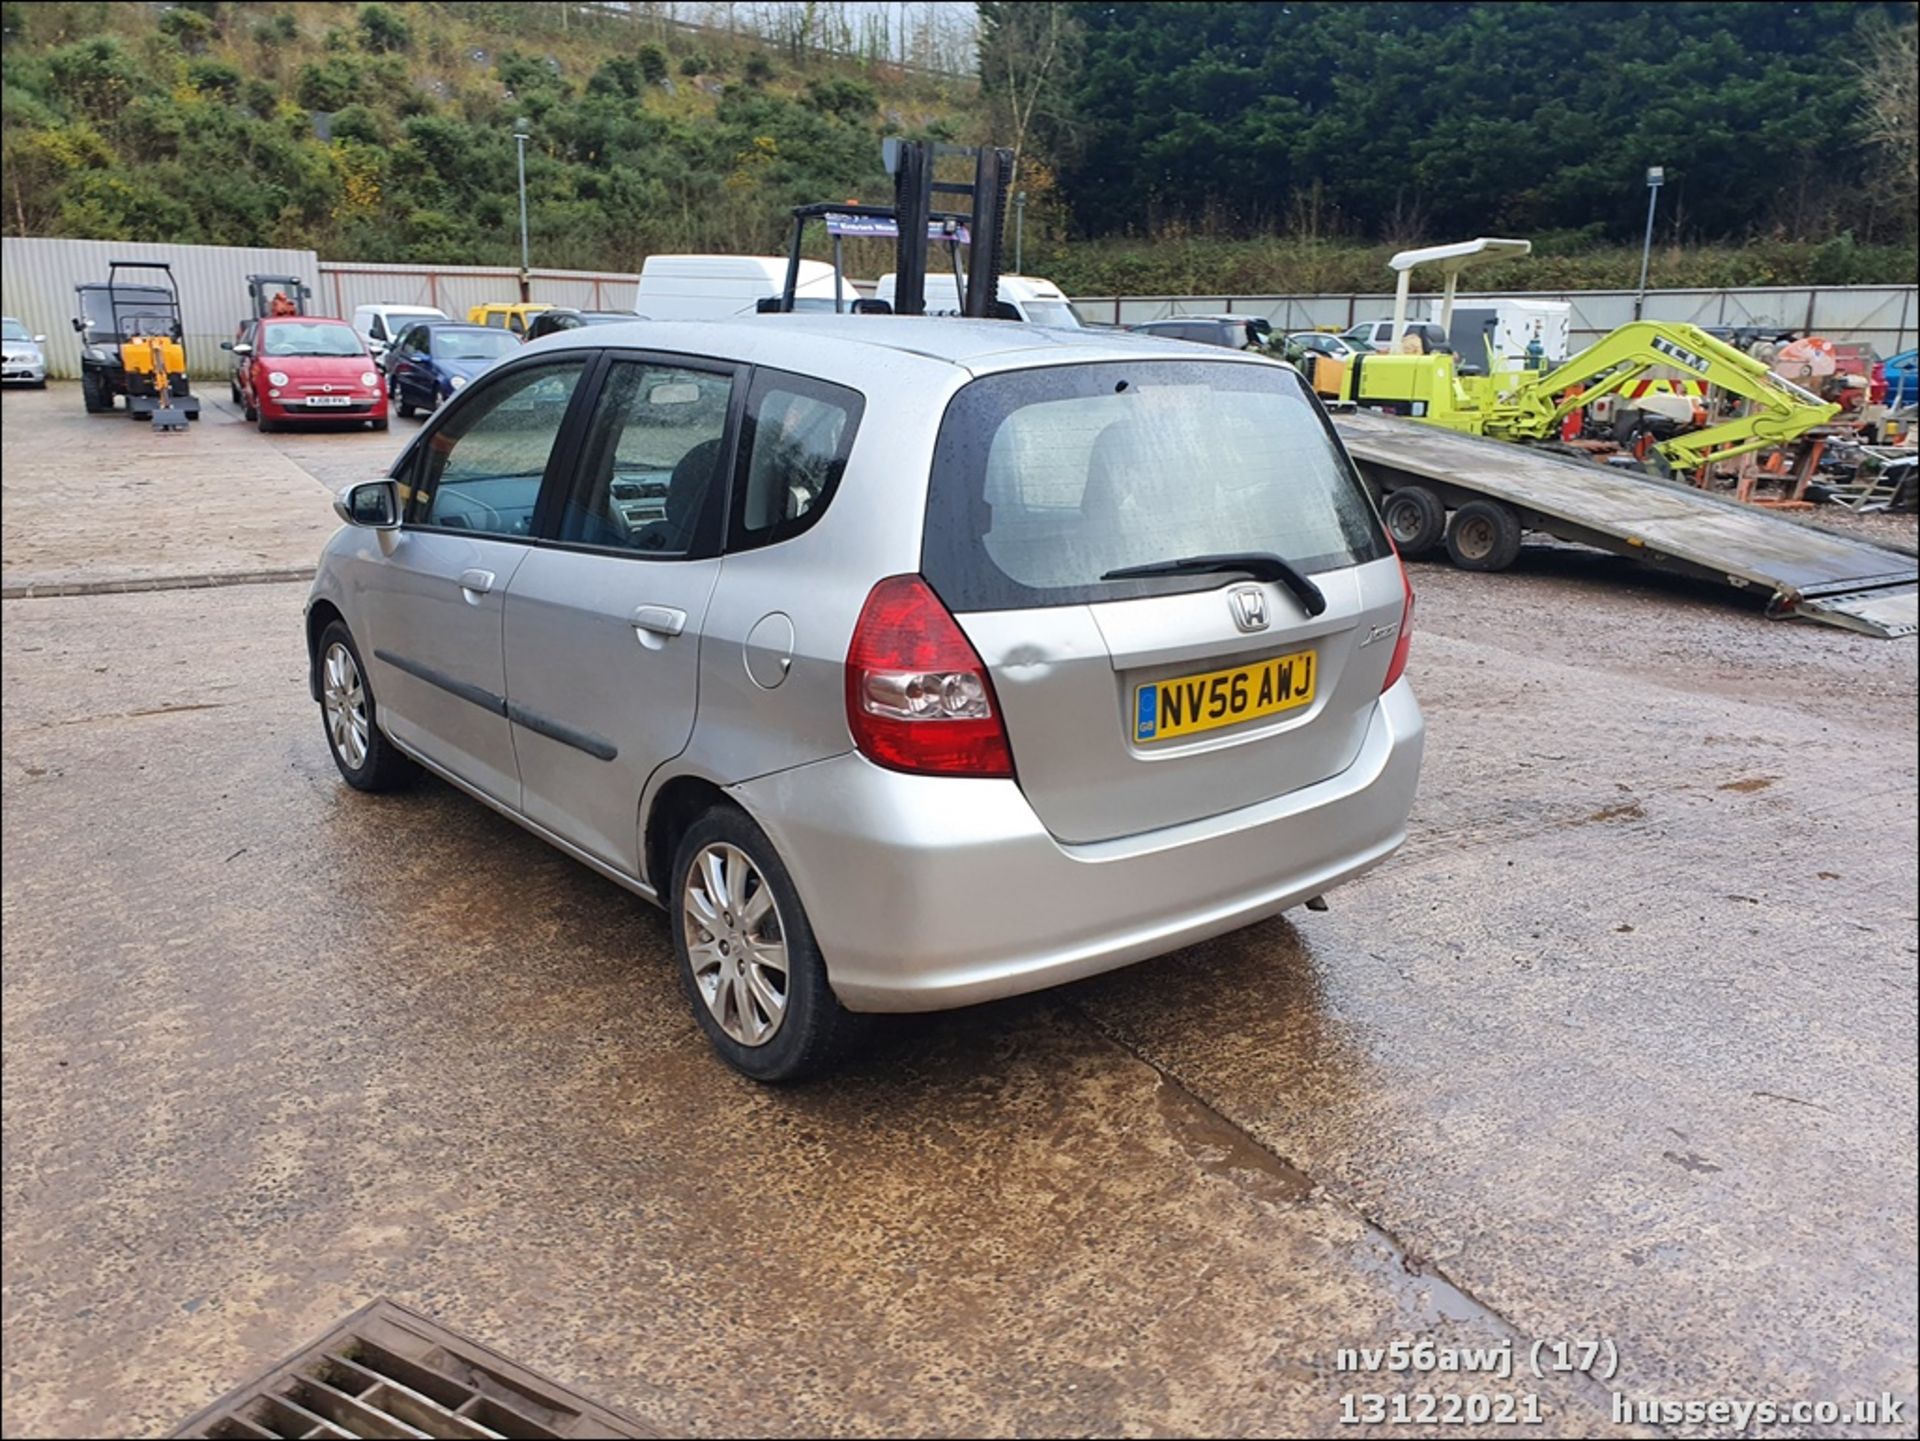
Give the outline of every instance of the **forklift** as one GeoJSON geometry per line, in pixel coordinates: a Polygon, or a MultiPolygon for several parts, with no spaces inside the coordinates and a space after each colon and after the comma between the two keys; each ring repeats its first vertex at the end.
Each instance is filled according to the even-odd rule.
{"type": "Polygon", "coordinates": [[[309,314],[308,304],[311,298],[311,288],[294,275],[249,274],[246,278],[253,319],[258,320],[273,315],[288,315],[303,316],[309,314]]]}
{"type": "Polygon", "coordinates": [[[994,147],[970,147],[889,137],[883,143],[883,161],[894,182],[895,197],[893,206],[825,202],[795,207],[783,294],[759,302],[761,313],[793,312],[808,225],[822,221],[832,238],[836,313],[925,315],[929,254],[936,239],[945,248],[961,301],[960,314],[965,317],[1019,320],[1018,311],[997,299],[1004,248],[1004,222],[1014,157],[1012,150],[994,147]],[[842,238],[848,234],[884,235],[891,228],[896,246],[894,301],[843,299],[842,238]],[[936,161],[956,157],[971,160],[974,175],[970,182],[936,180],[936,161]],[[966,212],[933,208],[938,196],[955,196],[971,202],[966,212]],[[971,249],[971,266],[962,259],[963,246],[971,249]]]}
{"type": "Polygon", "coordinates": [[[76,286],[77,314],[71,323],[82,339],[82,398],[88,414],[113,410],[115,397],[125,395],[127,412],[136,419],[149,419],[156,430],[178,430],[200,417],[200,400],[192,394],[186,364],[181,307],[169,264],[162,263],[112,261],[107,282],[76,286]],[[166,277],[164,285],[122,279],[122,272],[156,270],[166,277]]]}

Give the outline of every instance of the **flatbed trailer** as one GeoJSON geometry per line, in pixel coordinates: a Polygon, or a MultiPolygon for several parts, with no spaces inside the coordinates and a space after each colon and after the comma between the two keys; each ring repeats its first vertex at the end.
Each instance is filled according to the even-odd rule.
{"type": "Polygon", "coordinates": [[[1332,417],[1349,451],[1368,479],[1386,496],[1407,487],[1424,489],[1455,515],[1472,502],[1496,502],[1518,517],[1520,527],[1635,559],[1660,569],[1766,596],[1769,617],[1801,617],[1885,638],[1911,635],[1920,629],[1920,568],[1914,555],[1794,521],[1690,486],[1517,444],[1467,435],[1404,419],[1357,411],[1332,417]]]}

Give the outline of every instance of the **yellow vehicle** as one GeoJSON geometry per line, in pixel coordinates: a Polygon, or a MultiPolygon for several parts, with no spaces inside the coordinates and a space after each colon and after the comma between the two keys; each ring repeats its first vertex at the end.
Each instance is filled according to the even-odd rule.
{"type": "MultiPolygon", "coordinates": [[[[1687,420],[1663,426],[1644,457],[1650,467],[1666,473],[1699,472],[1704,466],[1792,441],[1833,418],[1840,409],[1773,373],[1766,364],[1689,324],[1640,320],[1621,326],[1572,358],[1545,370],[1526,369],[1488,353],[1485,373],[1470,373],[1453,354],[1381,353],[1358,355],[1337,378],[1339,402],[1412,418],[1453,431],[1517,442],[1552,442],[1580,419],[1573,413],[1638,385],[1655,369],[1670,370],[1707,389],[1699,425],[1692,422],[1695,404],[1686,398],[1687,420]]],[[[1418,264],[1440,264],[1447,278],[1438,320],[1443,331],[1450,327],[1459,269],[1478,260],[1529,252],[1527,240],[1485,239],[1402,253],[1389,262],[1400,273],[1392,334],[1405,335],[1410,271],[1418,264]]],[[[1329,382],[1315,373],[1316,390],[1329,382]]],[[[1650,409],[1644,396],[1633,403],[1650,409]]]]}
{"type": "Polygon", "coordinates": [[[535,314],[554,308],[551,304],[520,302],[489,302],[471,307],[468,314],[469,323],[508,330],[524,338],[528,324],[535,314]]]}

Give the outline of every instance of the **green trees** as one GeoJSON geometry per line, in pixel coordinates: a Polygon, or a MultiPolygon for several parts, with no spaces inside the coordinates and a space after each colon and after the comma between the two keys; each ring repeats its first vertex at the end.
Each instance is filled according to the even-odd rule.
{"type": "MultiPolygon", "coordinates": [[[[1865,3],[1731,4],[1716,0],[1458,3],[1307,4],[1070,4],[1082,48],[1053,140],[1064,190],[1081,234],[1195,230],[1230,235],[1300,227],[1306,202],[1322,231],[1383,240],[1513,231],[1522,234],[1599,224],[1611,239],[1631,239],[1642,211],[1644,166],[1663,163],[1669,184],[1662,201],[1670,233],[1707,239],[1776,232],[1790,239],[1819,239],[1856,220],[1888,239],[1911,239],[1913,212],[1858,216],[1858,188],[1882,162],[1865,143],[1860,76],[1848,59],[1886,44],[1870,27],[1912,30],[1912,6],[1865,3]]],[[[1035,13],[1044,4],[984,8],[1035,13]]]]}

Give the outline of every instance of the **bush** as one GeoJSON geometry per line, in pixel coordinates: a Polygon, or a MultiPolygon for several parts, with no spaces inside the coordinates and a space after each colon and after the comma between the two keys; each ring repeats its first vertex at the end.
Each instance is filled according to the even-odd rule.
{"type": "Polygon", "coordinates": [[[244,82],[239,97],[242,104],[256,116],[264,118],[272,116],[277,106],[278,96],[272,84],[261,78],[252,78],[244,82]]]}
{"type": "Polygon", "coordinates": [[[360,75],[357,67],[345,57],[333,56],[321,63],[309,63],[301,67],[296,83],[295,97],[300,104],[311,110],[324,111],[337,111],[353,103],[360,90],[360,75]]]}
{"type": "Polygon", "coordinates": [[[116,116],[144,85],[144,76],[134,60],[114,37],[95,37],[58,48],[46,57],[53,91],[75,111],[101,118],[116,116]]]}
{"type": "Polygon", "coordinates": [[[647,83],[657,85],[666,79],[668,72],[668,60],[665,51],[656,44],[648,43],[639,46],[635,54],[635,61],[642,77],[647,83]]]}
{"type": "Polygon", "coordinates": [[[591,95],[604,95],[630,99],[639,97],[645,80],[637,60],[617,55],[605,62],[590,79],[587,86],[587,93],[591,95]]]}
{"type": "Polygon", "coordinates": [[[811,81],[806,88],[805,103],[812,108],[851,123],[864,123],[878,111],[878,99],[872,84],[849,77],[811,81]]]}
{"type": "Polygon", "coordinates": [[[280,13],[256,22],[252,28],[252,34],[255,41],[267,47],[274,48],[291,43],[297,39],[299,34],[297,22],[291,14],[280,13]]]}
{"type": "Polygon", "coordinates": [[[410,49],[412,44],[412,29],[404,18],[383,4],[371,3],[361,6],[357,16],[361,48],[373,52],[401,52],[410,49]]]}
{"type": "Polygon", "coordinates": [[[189,83],[202,94],[216,95],[230,104],[239,96],[243,82],[241,72],[233,65],[217,59],[201,59],[190,64],[187,72],[189,83]]]}
{"type": "Polygon", "coordinates": [[[711,60],[704,51],[695,50],[683,58],[680,62],[678,68],[680,75],[687,77],[693,77],[709,73],[711,66],[711,60]]]}
{"type": "Polygon", "coordinates": [[[374,111],[364,104],[354,103],[339,110],[333,118],[332,135],[334,139],[355,141],[369,145],[383,145],[387,139],[385,128],[374,111]]]}
{"type": "Polygon", "coordinates": [[[763,85],[773,78],[775,71],[771,60],[765,53],[756,51],[750,54],[743,65],[742,74],[744,81],[751,86],[758,87],[763,85]]]}
{"type": "Polygon", "coordinates": [[[202,54],[217,31],[213,21],[198,11],[177,7],[160,13],[159,24],[161,33],[175,39],[188,54],[202,54]]]}

